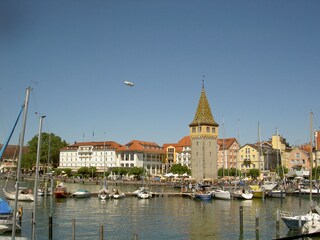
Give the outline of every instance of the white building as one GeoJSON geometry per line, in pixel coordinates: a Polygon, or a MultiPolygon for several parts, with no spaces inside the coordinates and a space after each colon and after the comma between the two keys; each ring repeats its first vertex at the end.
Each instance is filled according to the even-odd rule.
{"type": "Polygon", "coordinates": [[[125,145],[118,148],[117,151],[117,166],[122,167],[143,167],[151,175],[161,174],[163,165],[164,156],[164,152],[162,147],[157,144],[153,142],[150,142],[134,140],[125,145]]]}
{"type": "Polygon", "coordinates": [[[117,160],[116,151],[121,145],[115,142],[111,141],[104,142],[83,142],[75,143],[64,148],[60,149],[60,155],[59,168],[70,168],[75,171],[82,167],[96,167],[97,172],[102,172],[110,167],[117,167],[117,160]]]}

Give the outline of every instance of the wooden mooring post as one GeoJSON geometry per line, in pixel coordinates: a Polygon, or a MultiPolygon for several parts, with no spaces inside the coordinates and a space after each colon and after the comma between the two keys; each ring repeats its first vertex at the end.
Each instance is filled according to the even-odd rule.
{"type": "Polygon", "coordinates": [[[104,228],[102,224],[100,227],[99,235],[100,235],[99,239],[102,240],[104,239],[104,228]]]}
{"type": "Polygon", "coordinates": [[[76,239],[75,234],[75,219],[72,219],[72,240],[75,240],[76,239]]]}
{"type": "Polygon", "coordinates": [[[276,238],[279,238],[280,222],[279,223],[280,218],[279,213],[279,209],[277,209],[276,220],[276,238]]]}
{"type": "Polygon", "coordinates": [[[256,232],[255,230],[256,236],[256,240],[259,240],[259,213],[258,209],[256,209],[255,214],[255,228],[256,232]]]}
{"type": "Polygon", "coordinates": [[[52,226],[53,228],[52,221],[52,216],[49,216],[49,232],[48,230],[49,234],[48,239],[51,240],[53,239],[53,230],[52,226]]]}
{"type": "Polygon", "coordinates": [[[243,206],[240,206],[239,209],[240,223],[240,235],[244,234],[243,233],[243,206]]]}
{"type": "Polygon", "coordinates": [[[138,240],[138,234],[133,234],[133,240],[138,240]]]}

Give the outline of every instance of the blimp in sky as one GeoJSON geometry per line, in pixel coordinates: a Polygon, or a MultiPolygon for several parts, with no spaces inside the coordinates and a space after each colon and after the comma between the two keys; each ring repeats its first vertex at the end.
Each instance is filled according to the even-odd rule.
{"type": "Polygon", "coordinates": [[[124,80],[124,84],[126,84],[128,86],[133,87],[134,85],[134,83],[133,82],[125,81],[124,80]]]}

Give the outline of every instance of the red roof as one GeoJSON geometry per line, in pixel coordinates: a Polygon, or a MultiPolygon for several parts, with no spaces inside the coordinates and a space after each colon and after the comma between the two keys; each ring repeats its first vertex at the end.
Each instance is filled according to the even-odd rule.
{"type": "Polygon", "coordinates": [[[236,138],[227,138],[225,139],[218,139],[217,144],[218,144],[220,149],[223,149],[224,146],[224,149],[229,149],[236,140],[236,138]]]}
{"type": "Polygon", "coordinates": [[[120,147],[116,150],[119,151],[135,151],[152,152],[163,152],[163,148],[161,147],[157,144],[153,142],[142,141],[138,140],[132,140],[132,141],[123,146],[120,147]]]}
{"type": "Polygon", "coordinates": [[[113,149],[117,150],[120,146],[123,146],[113,141],[101,141],[99,142],[76,142],[73,144],[67,146],[61,149],[62,150],[72,150],[76,149],[81,146],[93,146],[95,148],[100,148],[105,147],[107,149],[113,149]]]}

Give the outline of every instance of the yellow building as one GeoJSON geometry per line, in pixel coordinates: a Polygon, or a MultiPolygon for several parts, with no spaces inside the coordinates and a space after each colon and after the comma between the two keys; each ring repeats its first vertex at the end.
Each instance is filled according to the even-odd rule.
{"type": "Polygon", "coordinates": [[[252,144],[247,144],[243,146],[238,150],[238,153],[237,169],[242,171],[243,172],[247,172],[247,170],[252,169],[264,169],[264,163],[263,158],[260,158],[260,151],[258,147],[256,145],[252,144]]]}

